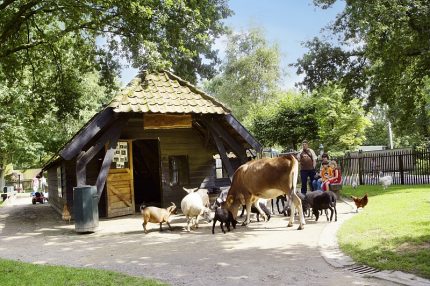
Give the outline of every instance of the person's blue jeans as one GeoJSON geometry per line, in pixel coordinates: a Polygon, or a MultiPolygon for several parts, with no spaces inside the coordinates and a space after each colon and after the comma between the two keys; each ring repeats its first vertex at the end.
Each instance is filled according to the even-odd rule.
{"type": "Polygon", "coordinates": [[[313,189],[313,191],[321,190],[322,188],[322,179],[320,178],[318,179],[316,179],[312,181],[313,189]]]}
{"type": "Polygon", "coordinates": [[[313,181],[316,174],[316,171],[314,170],[301,170],[300,172],[301,178],[301,182],[302,184],[301,189],[301,193],[305,195],[306,195],[307,189],[307,185],[308,179],[309,177],[309,183],[311,191],[314,191],[314,188],[312,182],[313,181]]]}

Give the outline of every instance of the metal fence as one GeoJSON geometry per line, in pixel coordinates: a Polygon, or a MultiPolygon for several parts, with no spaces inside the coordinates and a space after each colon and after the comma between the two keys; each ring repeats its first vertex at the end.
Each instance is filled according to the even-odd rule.
{"type": "Polygon", "coordinates": [[[342,172],[343,183],[349,185],[354,181],[361,185],[377,185],[381,176],[391,176],[393,180],[393,184],[430,184],[430,153],[429,149],[410,149],[401,149],[387,150],[368,152],[359,152],[347,154],[343,157],[335,159],[338,163],[342,172]]]}

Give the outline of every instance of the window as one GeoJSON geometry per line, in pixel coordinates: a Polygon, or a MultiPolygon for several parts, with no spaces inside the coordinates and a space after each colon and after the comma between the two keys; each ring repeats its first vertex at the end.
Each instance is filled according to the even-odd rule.
{"type": "Polygon", "coordinates": [[[171,187],[172,186],[183,185],[189,184],[189,176],[188,157],[186,156],[169,156],[169,164],[170,182],[171,187]]]}
{"type": "Polygon", "coordinates": [[[223,177],[223,171],[222,164],[222,160],[218,158],[215,159],[215,163],[216,179],[224,178],[223,177]]]}
{"type": "Polygon", "coordinates": [[[63,197],[63,173],[62,168],[63,167],[59,166],[57,168],[57,183],[58,197],[63,197]]]}
{"type": "Polygon", "coordinates": [[[128,142],[124,141],[119,141],[116,147],[111,165],[111,169],[129,168],[129,160],[128,153],[129,155],[128,148],[128,142]]]}
{"type": "Polygon", "coordinates": [[[229,178],[226,171],[224,167],[223,169],[223,164],[222,159],[221,159],[219,154],[217,154],[213,157],[215,161],[215,179],[229,178]]]}

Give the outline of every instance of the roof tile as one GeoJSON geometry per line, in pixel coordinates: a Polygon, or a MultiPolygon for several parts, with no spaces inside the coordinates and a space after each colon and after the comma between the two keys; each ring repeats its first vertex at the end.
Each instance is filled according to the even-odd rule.
{"type": "Polygon", "coordinates": [[[215,99],[201,91],[192,85],[167,71],[148,73],[142,73],[137,77],[131,81],[128,85],[117,97],[113,99],[109,106],[114,108],[114,112],[142,112],[165,113],[176,113],[227,114],[231,111],[215,99]]]}

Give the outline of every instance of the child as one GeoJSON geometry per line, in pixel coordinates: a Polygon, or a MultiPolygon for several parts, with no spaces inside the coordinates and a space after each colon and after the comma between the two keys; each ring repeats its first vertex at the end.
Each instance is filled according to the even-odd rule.
{"type": "Polygon", "coordinates": [[[314,190],[316,190],[321,191],[321,187],[324,181],[333,176],[333,174],[332,169],[328,167],[329,159],[329,155],[325,153],[321,155],[322,159],[322,160],[319,172],[315,177],[315,179],[313,182],[314,190]]]}
{"type": "Polygon", "coordinates": [[[329,164],[329,168],[331,168],[333,172],[333,173],[332,177],[331,177],[324,182],[323,181],[322,190],[325,191],[329,190],[329,185],[332,184],[337,184],[341,183],[341,174],[340,170],[337,166],[337,165],[336,161],[332,160],[329,164]]]}

